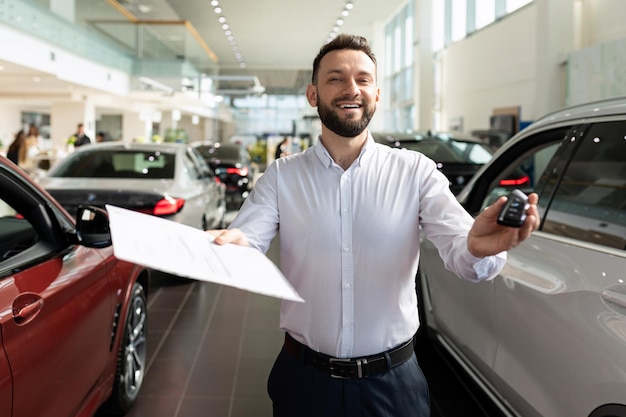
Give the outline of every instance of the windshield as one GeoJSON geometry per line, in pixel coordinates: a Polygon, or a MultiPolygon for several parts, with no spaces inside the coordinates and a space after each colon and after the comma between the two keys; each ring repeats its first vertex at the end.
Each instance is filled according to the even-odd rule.
{"type": "Polygon", "coordinates": [[[198,151],[202,154],[205,159],[215,159],[213,158],[222,159],[227,159],[236,160],[240,158],[240,149],[237,147],[229,147],[221,146],[217,147],[209,146],[202,146],[198,147],[198,151]]]}
{"type": "Polygon", "coordinates": [[[451,140],[447,141],[431,140],[423,140],[419,141],[399,141],[391,144],[399,148],[412,150],[420,152],[437,162],[446,163],[455,163],[484,164],[492,158],[492,154],[488,148],[481,144],[477,143],[451,140]]]}
{"type": "Polygon", "coordinates": [[[158,151],[119,149],[98,149],[94,150],[81,152],[71,155],[50,171],[48,175],[52,177],[93,178],[134,178],[167,179],[174,178],[175,155],[158,151]]]}

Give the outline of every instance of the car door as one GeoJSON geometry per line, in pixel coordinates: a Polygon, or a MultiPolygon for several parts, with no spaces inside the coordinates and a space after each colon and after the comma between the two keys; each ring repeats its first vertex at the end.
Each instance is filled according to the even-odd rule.
{"type": "MultiPolygon", "coordinates": [[[[537,190],[540,194],[539,206],[543,220],[541,228],[520,246],[509,251],[507,264],[498,278],[494,280],[495,312],[497,319],[498,347],[494,364],[495,386],[521,415],[561,417],[576,415],[590,415],[593,410],[605,404],[624,403],[623,393],[626,386],[626,290],[625,284],[626,242],[626,121],[579,125],[570,131],[552,160],[540,174],[537,190]]],[[[494,187],[491,192],[497,194],[500,187],[494,187]]]]}
{"type": "Polygon", "coordinates": [[[7,373],[2,358],[6,355],[12,378],[12,414],[5,406],[6,374],[0,374],[0,383],[3,389],[0,399],[0,412],[4,416],[21,417],[46,416],[74,416],[81,405],[98,386],[110,354],[113,302],[106,276],[106,266],[99,251],[67,243],[66,234],[74,225],[58,208],[49,204],[45,197],[28,184],[26,180],[13,174],[0,164],[0,312],[3,353],[0,357],[0,372],[7,373]]]}
{"type": "MultiPolygon", "coordinates": [[[[496,378],[493,367],[497,357],[499,345],[498,314],[496,303],[499,278],[478,283],[462,280],[452,272],[446,269],[435,247],[429,242],[422,242],[420,268],[422,297],[429,324],[437,329],[442,343],[467,365],[473,368],[473,373],[485,377],[484,383],[494,386],[496,378]]],[[[518,188],[527,193],[533,190],[542,171],[551,158],[567,130],[562,130],[557,133],[553,133],[549,141],[539,138],[534,143],[525,142],[501,155],[482,173],[469,194],[461,201],[472,215],[476,215],[485,207],[493,203],[499,196],[508,194],[513,188],[518,188]]]]}
{"type": "Polygon", "coordinates": [[[199,201],[204,207],[205,218],[208,223],[204,226],[207,228],[221,227],[221,223],[225,210],[224,189],[218,178],[199,152],[193,148],[188,148],[187,159],[189,166],[188,171],[197,175],[196,181],[199,183],[202,190],[199,201]]]}

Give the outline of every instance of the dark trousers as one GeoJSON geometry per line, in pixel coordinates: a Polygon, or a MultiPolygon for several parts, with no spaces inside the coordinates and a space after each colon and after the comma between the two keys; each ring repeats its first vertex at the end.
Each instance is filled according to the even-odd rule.
{"type": "Polygon", "coordinates": [[[268,393],[273,402],[273,417],[430,417],[429,395],[426,381],[414,355],[407,362],[380,374],[372,375],[362,379],[335,379],[326,372],[304,363],[302,359],[287,352],[283,348],[275,362],[268,380],[268,393]]]}

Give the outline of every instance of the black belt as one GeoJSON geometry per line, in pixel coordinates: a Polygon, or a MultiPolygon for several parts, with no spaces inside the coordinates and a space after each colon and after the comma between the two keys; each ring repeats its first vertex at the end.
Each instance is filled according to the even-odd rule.
{"type": "Polygon", "coordinates": [[[386,371],[405,362],[410,359],[413,353],[413,339],[395,348],[383,353],[359,358],[336,358],[315,351],[297,341],[286,332],[285,337],[284,347],[287,352],[297,357],[302,357],[305,363],[326,371],[334,378],[351,379],[365,378],[365,377],[386,371]]]}

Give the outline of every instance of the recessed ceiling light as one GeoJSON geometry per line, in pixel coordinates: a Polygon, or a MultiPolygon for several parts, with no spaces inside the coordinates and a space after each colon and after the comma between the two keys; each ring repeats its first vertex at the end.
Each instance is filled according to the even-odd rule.
{"type": "Polygon", "coordinates": [[[152,10],[152,6],[147,4],[141,4],[137,5],[138,10],[142,13],[148,13],[152,10]]]}
{"type": "Polygon", "coordinates": [[[327,42],[329,42],[336,37],[341,27],[344,23],[344,18],[346,18],[350,15],[350,11],[354,8],[354,3],[350,0],[346,2],[344,7],[340,13],[339,17],[336,21],[328,37],[327,42]]]}
{"type": "Polygon", "coordinates": [[[233,51],[242,68],[246,66],[242,55],[238,49],[237,43],[230,28],[230,25],[226,23],[227,20],[225,16],[222,15],[223,10],[218,0],[212,0],[210,3],[213,8],[214,6],[214,12],[219,15],[218,20],[225,35],[230,44],[233,47],[233,51]]]}

